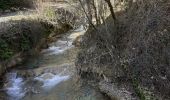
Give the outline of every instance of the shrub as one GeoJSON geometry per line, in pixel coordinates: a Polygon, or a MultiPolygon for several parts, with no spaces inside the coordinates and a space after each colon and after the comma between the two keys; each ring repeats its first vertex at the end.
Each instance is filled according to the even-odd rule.
{"type": "Polygon", "coordinates": [[[1,47],[0,52],[0,60],[4,60],[8,59],[13,55],[13,51],[9,48],[9,46],[4,40],[0,39],[0,49],[1,47]]]}
{"type": "Polygon", "coordinates": [[[12,7],[19,8],[23,8],[24,7],[29,8],[33,6],[33,0],[0,0],[0,9],[6,10],[4,9],[10,9],[12,7]]]}

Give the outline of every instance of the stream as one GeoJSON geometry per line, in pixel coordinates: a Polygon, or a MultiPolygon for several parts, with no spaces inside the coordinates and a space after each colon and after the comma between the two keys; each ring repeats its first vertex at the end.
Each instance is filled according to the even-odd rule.
{"type": "Polygon", "coordinates": [[[75,65],[74,64],[76,56],[79,50],[75,47],[72,44],[75,39],[79,36],[84,34],[85,32],[81,26],[80,28],[71,31],[67,33],[62,36],[57,40],[55,42],[51,43],[47,49],[43,49],[39,55],[35,57],[33,57],[29,59],[21,66],[19,66],[9,71],[4,75],[5,79],[2,86],[3,90],[0,94],[0,100],[107,100],[100,92],[85,83],[79,81],[79,79],[76,73],[75,65]]]}

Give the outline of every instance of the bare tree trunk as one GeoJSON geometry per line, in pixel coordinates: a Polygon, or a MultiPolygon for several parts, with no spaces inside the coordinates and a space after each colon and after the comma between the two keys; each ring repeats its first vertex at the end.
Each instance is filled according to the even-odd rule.
{"type": "Polygon", "coordinates": [[[95,0],[93,0],[93,2],[92,3],[95,15],[96,23],[98,26],[100,24],[99,19],[97,12],[97,9],[95,5],[95,0]]]}
{"type": "Polygon", "coordinates": [[[84,7],[83,8],[83,4],[81,0],[79,0],[79,1],[84,12],[87,18],[90,25],[91,26],[96,30],[97,30],[92,21],[91,18],[90,19],[84,7]]]}
{"type": "Polygon", "coordinates": [[[92,21],[93,15],[91,4],[91,0],[86,0],[87,7],[88,13],[88,14],[90,21],[92,21]]]}
{"type": "Polygon", "coordinates": [[[105,19],[107,10],[107,7],[105,3],[104,2],[106,1],[100,0],[99,6],[98,9],[98,14],[100,14],[99,17],[100,23],[103,23],[101,22],[105,23],[105,19]]]}
{"type": "Polygon", "coordinates": [[[116,18],[113,7],[110,0],[105,0],[107,3],[110,9],[111,14],[114,20],[116,20],[116,18]]]}

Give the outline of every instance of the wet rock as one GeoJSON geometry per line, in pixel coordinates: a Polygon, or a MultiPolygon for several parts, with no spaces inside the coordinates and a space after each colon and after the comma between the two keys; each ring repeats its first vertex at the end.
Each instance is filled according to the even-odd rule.
{"type": "Polygon", "coordinates": [[[40,91],[35,89],[36,88],[31,87],[27,87],[29,88],[26,88],[27,94],[40,94],[41,92],[40,91]]]}
{"type": "Polygon", "coordinates": [[[3,11],[4,10],[0,9],[0,15],[2,15],[3,11]]]}
{"type": "Polygon", "coordinates": [[[12,10],[6,10],[3,12],[8,13],[12,12],[10,11],[12,10]]]}
{"type": "Polygon", "coordinates": [[[4,72],[3,71],[3,67],[1,63],[0,65],[0,73],[4,72]]]}
{"type": "Polygon", "coordinates": [[[6,95],[4,93],[0,93],[0,100],[6,100],[6,95]]]}
{"type": "Polygon", "coordinates": [[[11,7],[11,11],[19,11],[19,8],[11,7]]]}
{"type": "Polygon", "coordinates": [[[10,59],[6,62],[6,67],[9,68],[15,66],[15,65],[20,63],[21,61],[22,63],[23,57],[22,59],[22,55],[23,54],[19,53],[15,55],[10,59]]]}
{"type": "Polygon", "coordinates": [[[109,96],[112,100],[137,100],[133,98],[132,99],[131,93],[122,89],[120,89],[115,85],[113,83],[105,82],[107,81],[103,81],[99,83],[99,87],[100,91],[104,93],[109,96]]]}
{"type": "Polygon", "coordinates": [[[83,37],[82,35],[81,35],[77,37],[72,44],[76,46],[77,47],[79,47],[81,44],[83,40],[82,36],[83,37]]]}
{"type": "Polygon", "coordinates": [[[24,77],[25,78],[34,77],[35,75],[36,74],[32,71],[28,71],[30,70],[26,71],[18,71],[18,76],[24,77]]]}
{"type": "Polygon", "coordinates": [[[46,73],[40,76],[43,80],[52,79],[54,76],[54,74],[50,73],[46,73]]]}

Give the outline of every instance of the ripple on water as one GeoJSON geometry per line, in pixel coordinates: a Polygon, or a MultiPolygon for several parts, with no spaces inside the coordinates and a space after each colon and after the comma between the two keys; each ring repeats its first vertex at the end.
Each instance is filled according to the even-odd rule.
{"type": "MultiPolygon", "coordinates": [[[[17,73],[13,72],[9,73],[7,75],[7,82],[8,80],[6,87],[5,87],[7,95],[9,96],[9,100],[20,100],[25,96],[27,92],[25,88],[24,90],[25,81],[27,80],[23,81],[25,80],[21,77],[17,77],[17,73]]],[[[63,81],[65,81],[69,79],[70,77],[69,75],[65,76],[62,76],[58,74],[59,75],[55,75],[51,73],[45,73],[39,76],[34,78],[34,79],[43,83],[43,85],[41,86],[44,91],[49,91],[53,88],[58,84],[63,81]]]]}
{"type": "Polygon", "coordinates": [[[60,40],[56,42],[55,45],[51,46],[47,49],[46,49],[41,52],[48,56],[49,55],[55,55],[60,54],[69,49],[73,47],[72,42],[70,41],[62,41],[60,40]]]}
{"type": "Polygon", "coordinates": [[[69,75],[65,76],[55,75],[51,73],[46,73],[42,74],[42,75],[35,78],[35,80],[37,80],[43,83],[42,88],[45,90],[50,90],[58,84],[63,81],[65,81],[69,79],[71,77],[69,75]]]}

